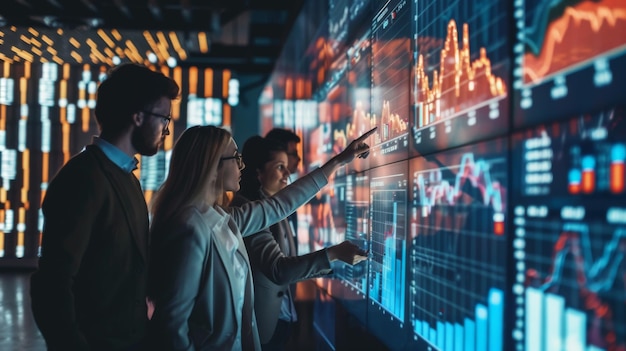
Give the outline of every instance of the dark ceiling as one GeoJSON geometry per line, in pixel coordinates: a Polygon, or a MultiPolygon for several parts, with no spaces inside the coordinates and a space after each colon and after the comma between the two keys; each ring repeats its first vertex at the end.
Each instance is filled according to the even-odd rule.
{"type": "Polygon", "coordinates": [[[197,0],[2,0],[0,11],[0,26],[6,26],[95,30],[99,28],[125,30],[153,30],[195,32],[208,32],[210,47],[205,53],[189,51],[187,61],[180,64],[190,64],[208,66],[218,69],[231,69],[240,73],[269,74],[272,69],[289,31],[302,7],[304,0],[221,0],[217,1],[197,0]]]}

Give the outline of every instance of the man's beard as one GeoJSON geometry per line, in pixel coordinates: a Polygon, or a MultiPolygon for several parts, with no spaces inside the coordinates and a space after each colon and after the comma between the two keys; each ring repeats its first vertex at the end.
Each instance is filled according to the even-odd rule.
{"type": "Polygon", "coordinates": [[[160,142],[156,143],[153,140],[155,139],[152,130],[146,124],[142,124],[139,128],[135,128],[132,133],[131,140],[132,144],[135,149],[140,155],[149,156],[155,155],[158,151],[159,147],[163,140],[163,136],[160,137],[160,142]]]}

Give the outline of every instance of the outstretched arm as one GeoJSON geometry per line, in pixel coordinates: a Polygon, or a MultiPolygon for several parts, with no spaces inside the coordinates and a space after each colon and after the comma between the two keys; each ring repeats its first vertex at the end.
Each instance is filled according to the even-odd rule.
{"type": "Polygon", "coordinates": [[[239,208],[235,207],[231,208],[230,213],[233,219],[237,224],[242,236],[250,235],[268,227],[285,218],[311,199],[328,181],[329,176],[333,174],[339,167],[351,161],[356,157],[367,157],[370,148],[364,141],[376,131],[376,127],[353,141],[344,151],[334,157],[321,167],[305,176],[281,190],[273,196],[266,199],[254,201],[243,205],[239,208]]]}
{"type": "Polygon", "coordinates": [[[346,149],[332,158],[322,166],[320,167],[326,176],[328,178],[340,167],[352,161],[355,157],[362,158],[366,158],[369,154],[369,145],[365,142],[369,136],[370,136],[376,131],[377,127],[375,127],[351,142],[346,149]]]}
{"type": "Polygon", "coordinates": [[[265,230],[257,234],[244,238],[245,243],[252,267],[259,270],[269,279],[276,284],[280,285],[291,284],[303,280],[317,277],[331,273],[330,261],[340,260],[352,265],[367,259],[367,253],[349,241],[304,255],[298,256],[285,256],[270,230],[265,230]]]}
{"type": "Polygon", "coordinates": [[[361,249],[356,245],[349,241],[345,241],[339,244],[334,245],[326,249],[328,257],[331,262],[336,260],[340,260],[351,265],[353,265],[365,260],[368,258],[368,252],[361,249]]]}

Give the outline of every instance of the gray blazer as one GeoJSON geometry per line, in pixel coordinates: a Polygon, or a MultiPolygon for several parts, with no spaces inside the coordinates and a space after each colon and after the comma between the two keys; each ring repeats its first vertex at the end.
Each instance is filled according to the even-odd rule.
{"type": "MultiPolygon", "coordinates": [[[[295,255],[295,241],[291,233],[288,219],[284,219],[270,227],[269,231],[265,230],[257,234],[244,238],[253,272],[255,300],[254,307],[257,320],[260,339],[262,344],[269,342],[275,330],[280,313],[283,296],[289,293],[290,285],[299,281],[317,277],[332,273],[325,249],[300,256],[295,255]],[[282,239],[287,232],[288,243],[282,239]],[[287,256],[283,253],[292,251],[292,256],[287,256]]],[[[233,201],[233,206],[240,206],[250,201],[238,194],[233,201]]],[[[262,192],[258,198],[267,198],[262,192]]]]}
{"type": "Polygon", "coordinates": [[[151,231],[152,236],[149,281],[149,295],[155,304],[155,312],[149,324],[149,340],[156,349],[181,350],[238,350],[237,329],[241,329],[241,350],[261,350],[254,310],[254,295],[249,262],[242,236],[255,233],[284,218],[312,198],[327,181],[322,171],[316,170],[270,198],[229,209],[227,215],[219,209],[212,209],[203,213],[192,207],[186,209],[179,215],[164,222],[155,218],[151,231]],[[226,257],[228,253],[216,244],[216,235],[226,235],[228,231],[234,233],[239,243],[236,253],[249,265],[245,288],[241,324],[236,317],[236,304],[240,302],[240,292],[234,290],[232,285],[235,275],[230,259],[226,257]]]}

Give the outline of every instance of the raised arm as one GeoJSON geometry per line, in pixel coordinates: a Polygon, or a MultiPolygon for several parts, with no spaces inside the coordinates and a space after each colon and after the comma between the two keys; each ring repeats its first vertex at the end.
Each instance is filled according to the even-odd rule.
{"type": "Polygon", "coordinates": [[[240,207],[231,209],[231,215],[243,236],[250,235],[268,227],[293,213],[299,207],[307,202],[324,186],[328,183],[328,178],[341,166],[352,161],[356,157],[366,157],[369,153],[369,146],[364,142],[377,129],[374,128],[355,140],[342,152],[334,157],[321,167],[296,181],[278,192],[273,196],[266,199],[250,202],[240,207]]]}
{"type": "Polygon", "coordinates": [[[332,158],[330,160],[320,167],[328,179],[339,167],[353,161],[355,157],[362,158],[366,158],[369,154],[369,146],[365,141],[377,130],[376,126],[350,143],[346,149],[332,158]]]}

